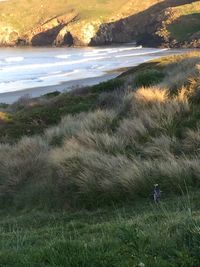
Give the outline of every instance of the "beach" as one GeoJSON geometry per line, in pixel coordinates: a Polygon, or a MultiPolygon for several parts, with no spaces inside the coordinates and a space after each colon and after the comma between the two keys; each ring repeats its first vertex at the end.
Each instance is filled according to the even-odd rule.
{"type": "Polygon", "coordinates": [[[82,79],[73,81],[63,82],[60,84],[49,86],[39,87],[35,88],[31,88],[17,91],[2,93],[0,95],[0,103],[12,104],[18,100],[23,97],[28,97],[33,98],[41,96],[46,94],[49,93],[57,91],[61,92],[65,92],[70,91],[74,89],[87,86],[91,86],[103,82],[107,81],[116,77],[119,75],[119,72],[116,72],[112,74],[108,74],[101,77],[82,79]]]}
{"type": "Polygon", "coordinates": [[[124,68],[129,68],[159,57],[167,55],[180,53],[181,51],[177,50],[137,47],[133,44],[124,44],[124,45],[90,48],[0,48],[0,103],[6,103],[10,104],[16,101],[23,96],[36,97],[52,92],[57,91],[63,92],[71,90],[75,88],[88,86],[100,83],[116,77],[123,72],[124,68]]]}

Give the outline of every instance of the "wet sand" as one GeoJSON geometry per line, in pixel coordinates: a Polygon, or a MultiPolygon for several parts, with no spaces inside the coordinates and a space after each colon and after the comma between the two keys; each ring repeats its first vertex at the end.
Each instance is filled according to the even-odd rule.
{"type": "Polygon", "coordinates": [[[2,93],[0,93],[0,103],[5,103],[10,104],[16,101],[20,98],[27,95],[31,97],[38,97],[45,94],[52,92],[57,91],[63,92],[72,90],[75,88],[79,87],[90,86],[101,83],[102,82],[107,81],[116,77],[121,73],[117,71],[113,73],[109,73],[105,75],[100,77],[90,78],[65,82],[56,85],[41,87],[33,88],[17,91],[2,93]]]}

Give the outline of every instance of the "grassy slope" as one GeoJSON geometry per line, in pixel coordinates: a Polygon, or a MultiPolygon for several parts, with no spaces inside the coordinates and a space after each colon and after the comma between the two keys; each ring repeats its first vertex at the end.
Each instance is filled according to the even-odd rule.
{"type": "Polygon", "coordinates": [[[48,213],[43,211],[33,212],[26,214],[1,215],[0,230],[0,267],[40,267],[44,266],[65,267],[137,267],[141,266],[156,267],[197,267],[200,260],[200,211],[199,192],[181,197],[171,197],[163,200],[162,204],[156,206],[147,199],[146,201],[142,200],[133,204],[128,204],[122,207],[115,207],[94,211],[90,211],[59,213],[48,213]]]}
{"type": "MultiPolygon", "coordinates": [[[[128,78],[132,79],[135,73],[141,73],[145,70],[152,69],[161,72],[161,77],[167,66],[175,60],[173,57],[168,57],[157,60],[155,60],[150,63],[141,64],[140,66],[133,68],[126,72],[117,79],[106,82],[81,91],[81,92],[69,93],[62,94],[54,97],[54,94],[50,94],[50,96],[44,97],[44,101],[39,99],[39,101],[32,100],[18,101],[20,102],[10,106],[2,104],[0,107],[2,111],[0,114],[0,141],[12,143],[19,139],[23,136],[26,135],[30,136],[34,134],[40,134],[47,128],[58,123],[64,115],[70,114],[74,114],[97,108],[98,100],[101,93],[111,92],[118,88],[122,87],[128,78]]],[[[147,76],[147,80],[152,80],[152,74],[147,76]]]]}
{"type": "Polygon", "coordinates": [[[44,22],[56,16],[59,16],[67,13],[74,9],[79,15],[81,19],[101,19],[103,23],[103,21],[107,21],[114,15],[123,7],[123,13],[129,12],[127,14],[135,13],[143,9],[143,7],[147,7],[159,1],[160,0],[155,0],[145,1],[143,6],[141,6],[141,1],[135,1],[134,6],[130,5],[130,1],[124,0],[115,0],[111,3],[110,1],[90,0],[83,1],[77,0],[70,1],[62,0],[58,1],[40,0],[29,1],[27,0],[11,0],[8,2],[0,3],[0,15],[3,20],[4,25],[7,24],[16,28],[23,32],[30,30],[44,22]],[[128,3],[128,12],[126,6],[128,3]]]}
{"type": "MultiPolygon", "coordinates": [[[[12,27],[22,34],[38,26],[55,17],[66,14],[73,10],[75,13],[79,14],[79,19],[75,24],[83,20],[99,20],[103,23],[106,22],[119,20],[121,18],[136,14],[147,9],[152,6],[163,1],[159,0],[145,0],[141,1],[137,0],[116,0],[112,1],[88,0],[84,1],[76,0],[72,1],[60,0],[61,1],[37,0],[32,1],[24,0],[12,0],[0,3],[0,25],[12,27]]],[[[168,27],[170,36],[178,41],[183,41],[188,39],[188,37],[194,33],[199,31],[199,16],[200,6],[199,2],[195,2],[187,5],[181,5],[172,9],[176,14],[177,20],[168,27]]]]}
{"type": "Polygon", "coordinates": [[[116,79],[92,87],[87,89],[87,88],[80,92],[78,91],[74,93],[67,93],[53,97],[44,97],[44,101],[40,101],[28,100],[28,103],[24,105],[23,102],[16,105],[2,109],[3,113],[0,113],[0,138],[1,142],[14,142],[23,136],[26,135],[40,134],[47,128],[51,125],[54,125],[60,122],[62,116],[69,114],[74,114],[87,111],[96,107],[98,100],[99,95],[103,92],[109,92],[122,85],[124,82],[116,79]]]}
{"type": "MultiPolygon", "coordinates": [[[[150,85],[154,80],[154,75],[152,75],[151,70],[155,70],[159,72],[157,77],[155,73],[155,82],[163,79],[165,71],[169,64],[171,64],[177,59],[173,57],[167,57],[147,63],[141,65],[133,68],[123,74],[117,79],[113,80],[82,90],[78,90],[73,93],[66,93],[54,97],[53,93],[43,99],[36,100],[32,100],[18,101],[20,102],[10,106],[2,104],[0,107],[2,111],[0,114],[0,141],[12,143],[19,139],[23,136],[26,135],[30,136],[34,134],[40,134],[47,128],[60,122],[63,115],[74,114],[87,111],[98,107],[99,97],[102,93],[111,92],[118,88],[123,87],[124,83],[129,79],[132,80],[135,74],[143,73],[146,70],[150,70],[149,76],[147,73],[147,84],[144,85],[150,85]]],[[[141,79],[144,79],[143,75],[141,79]]]]}
{"type": "MultiPolygon", "coordinates": [[[[117,79],[100,84],[84,90],[78,91],[72,94],[68,93],[62,94],[54,97],[53,93],[49,99],[44,97],[44,101],[25,100],[25,104],[20,102],[11,106],[2,109],[2,116],[0,113],[0,121],[3,120],[0,124],[0,141],[12,143],[19,139],[23,136],[26,135],[30,136],[34,134],[40,134],[47,128],[60,122],[62,116],[69,114],[75,114],[97,108],[99,96],[105,92],[111,92],[120,87],[130,78],[131,79],[135,74],[151,69],[161,72],[161,77],[169,64],[175,62],[173,57],[168,57],[157,60],[155,60],[150,63],[146,63],[132,69],[131,69],[122,75],[117,79]]],[[[144,85],[149,85],[148,80],[152,82],[152,72],[146,78],[148,83],[144,85]]]]}
{"type": "MultiPolygon", "coordinates": [[[[36,113],[42,119],[43,110],[45,110],[46,125],[37,125],[37,132],[43,131],[49,123],[57,123],[64,112],[74,114],[83,111],[94,110],[82,117],[71,117],[65,122],[67,127],[61,132],[61,124],[57,129],[53,128],[45,138],[54,139],[49,142],[47,149],[57,153],[57,162],[66,153],[66,159],[57,167],[66,171],[66,178],[72,182],[72,196],[66,187],[58,193],[58,200],[54,186],[50,189],[51,182],[47,175],[46,160],[39,165],[37,160],[43,157],[43,145],[46,153],[46,143],[38,144],[41,150],[37,150],[37,138],[26,140],[9,148],[1,145],[2,156],[0,161],[1,201],[2,207],[0,229],[0,266],[13,267],[55,266],[84,267],[139,267],[141,262],[150,267],[197,267],[200,260],[200,236],[199,168],[199,132],[198,124],[200,116],[199,108],[198,71],[195,67],[199,64],[200,56],[196,54],[167,57],[136,67],[120,77],[124,82],[123,88],[131,87],[124,96],[114,91],[122,82],[114,81],[90,88],[86,93],[80,92],[73,95],[63,94],[43,103],[40,107],[31,107],[29,102],[17,112],[16,121],[26,128],[33,119],[29,120],[29,115],[36,113]],[[163,202],[159,206],[152,204],[150,195],[152,190],[153,180],[148,180],[149,176],[140,176],[140,166],[128,176],[128,172],[134,165],[127,165],[124,173],[119,174],[120,178],[125,176],[128,183],[124,191],[120,192],[124,185],[122,180],[118,188],[118,164],[123,167],[123,157],[128,157],[136,163],[141,160],[141,170],[147,170],[153,160],[159,164],[151,168],[152,179],[157,178],[164,189],[163,202]],[[93,208],[93,211],[81,211],[65,202],[63,208],[68,211],[49,212],[62,207],[62,197],[76,197],[82,194],[86,190],[84,197],[79,200],[93,208]],[[128,147],[120,147],[120,142],[114,144],[118,127],[125,130],[123,121],[128,122],[129,131],[122,133],[126,135],[127,141],[134,134],[128,147]],[[137,128],[138,123],[152,114],[152,119],[161,118],[159,128],[151,121],[153,130],[144,135],[143,128],[137,128]],[[136,95],[144,105],[139,107],[140,111],[136,118],[132,110],[137,103],[134,99],[134,89],[143,85],[150,88],[138,90],[136,95]],[[77,175],[76,164],[83,160],[82,169],[89,178],[80,180],[73,184],[73,180],[77,175]],[[159,84],[171,90],[172,96],[166,97],[160,90],[154,91],[151,84],[159,84]],[[102,180],[108,178],[103,185],[103,192],[91,181],[99,172],[102,180]],[[117,120],[112,121],[112,109],[116,106],[119,113],[117,120]],[[51,101],[58,103],[64,109],[63,113],[52,107],[51,101]],[[183,94],[178,90],[184,85],[189,102],[189,106],[183,94]],[[181,197],[170,192],[180,192],[179,184],[186,193],[181,197]],[[105,147],[98,139],[102,135],[107,142],[105,147]],[[175,156],[169,166],[165,165],[173,153],[175,156]],[[77,123],[82,123],[83,130],[77,130],[77,123]],[[77,192],[77,186],[81,181],[82,191],[77,192]],[[91,151],[103,156],[108,165],[103,160],[91,151]],[[102,126],[102,115],[108,117],[102,126]],[[82,159],[78,150],[84,148],[82,159]],[[24,118],[23,124],[18,118],[19,114],[24,118]],[[65,139],[65,144],[60,143],[60,136],[65,139]],[[99,204],[104,205],[104,209],[96,209],[99,204]],[[99,107],[106,113],[94,111],[99,107]],[[117,102],[123,97],[123,106],[117,102]],[[49,121],[55,112],[55,121],[49,121]],[[8,190],[4,199],[2,190],[8,190]],[[94,166],[96,160],[103,165],[94,166]],[[152,113],[155,107],[161,112],[152,113]],[[139,146],[137,151],[132,142],[139,146]],[[178,92],[178,98],[173,98],[178,92]],[[123,201],[123,206],[117,203],[123,201]],[[70,96],[71,102],[66,101],[70,96]],[[91,188],[94,192],[86,191],[91,188]],[[37,209],[29,212],[33,207],[37,209]],[[17,213],[19,208],[24,209],[17,213]],[[139,116],[143,113],[145,118],[139,116]],[[130,123],[134,120],[134,126],[130,123]],[[106,137],[112,136],[112,140],[106,137]],[[190,162],[196,163],[190,166],[190,162]],[[69,171],[72,177],[68,176],[69,171]],[[108,203],[112,204],[109,208],[108,203]]],[[[52,176],[62,182],[62,173],[52,176]]],[[[19,138],[21,134],[13,123],[13,128],[19,138]]],[[[4,123],[8,118],[2,115],[4,123]]]]}
{"type": "Polygon", "coordinates": [[[173,8],[174,11],[179,14],[179,18],[173,23],[168,27],[170,34],[170,36],[178,41],[186,41],[188,37],[195,33],[200,31],[200,3],[199,1],[197,2],[179,7],[173,8]]]}
{"type": "Polygon", "coordinates": [[[198,175],[195,171],[191,173],[193,178],[189,179],[191,167],[196,170],[198,163],[195,156],[198,151],[198,121],[200,117],[198,98],[198,82],[193,78],[198,72],[196,65],[199,61],[199,53],[190,55],[166,57],[140,66],[129,71],[119,79],[73,93],[62,94],[50,99],[29,100],[24,104],[20,102],[10,106],[1,112],[1,141],[6,143],[0,147],[2,156],[0,168],[0,176],[5,187],[13,199],[15,205],[19,207],[24,203],[23,196],[30,199],[25,202],[32,207],[31,201],[49,206],[53,205],[54,199],[47,201],[50,193],[53,188],[49,187],[42,198],[35,198],[38,193],[36,187],[31,199],[31,194],[21,195],[19,188],[21,183],[23,190],[28,191],[34,189],[31,185],[39,169],[42,176],[42,184],[41,191],[48,182],[52,171],[49,165],[49,161],[58,168],[64,169],[64,176],[56,172],[52,178],[59,176],[58,181],[64,188],[68,186],[65,181],[72,181],[72,192],[76,191],[73,196],[63,194],[63,200],[56,191],[55,196],[58,207],[63,205],[63,201],[73,199],[78,205],[85,202],[86,206],[102,204],[118,199],[124,199],[123,190],[128,191],[136,190],[136,195],[146,195],[148,190],[147,184],[135,189],[133,178],[140,184],[138,177],[152,183],[151,179],[161,182],[168,190],[179,191],[175,181],[186,172],[179,183],[183,184],[185,178],[190,186],[198,185],[198,175]],[[121,192],[115,195],[115,189],[112,193],[112,186],[107,188],[107,184],[121,183],[121,181],[112,181],[112,175],[116,175],[115,179],[125,176],[127,180],[121,192]],[[101,177],[106,178],[105,185],[99,184],[96,189],[89,183],[93,180],[101,177]],[[79,177],[79,161],[86,172],[84,177],[79,177]],[[30,135],[43,133],[41,136],[20,140],[23,135],[30,135]],[[177,165],[180,169],[170,167],[173,156],[177,161],[177,165]],[[73,169],[65,170],[70,163],[75,157],[73,169]],[[149,89],[142,88],[134,93],[135,88],[148,85],[149,89]],[[146,173],[136,171],[142,167],[146,166],[146,173]],[[155,89],[150,85],[159,83],[161,87],[155,89]],[[149,181],[148,173],[157,170],[153,175],[149,181]],[[14,146],[7,146],[6,142],[14,143],[19,140],[14,146]],[[169,173],[163,173],[164,169],[169,167],[171,169],[169,173]],[[172,96],[168,96],[169,90],[175,91],[172,96]],[[94,168],[91,173],[87,173],[88,167],[94,168]],[[71,115],[66,117],[59,123],[62,115],[71,115]],[[184,158],[185,153],[190,156],[186,162],[184,158]],[[31,183],[25,183],[28,174],[31,183]],[[159,149],[162,144],[165,148],[163,152],[159,149]],[[85,188],[81,180],[89,184],[85,188]],[[104,189],[108,190],[101,200],[104,189]],[[25,168],[26,166],[32,166],[34,170],[25,168]],[[131,172],[126,174],[127,165],[131,172]],[[6,159],[12,159],[7,166],[6,159]],[[159,164],[160,174],[155,164],[159,164]],[[192,99],[193,103],[188,103],[188,99],[192,99]],[[45,169],[40,171],[40,164],[45,169]],[[144,192],[140,192],[140,188],[144,188],[144,192]],[[77,192],[78,200],[74,199],[77,192]],[[185,100],[183,96],[189,94],[185,100]],[[48,127],[56,123],[55,127],[48,127]],[[38,153],[42,158],[42,165],[38,153]],[[91,175],[91,180],[86,177],[91,175]],[[183,86],[187,86],[183,89],[179,91],[183,86]],[[162,181],[161,176],[166,177],[162,181]],[[133,187],[128,186],[129,182],[133,187]],[[89,197],[87,202],[86,194],[89,197]],[[133,88],[133,92],[128,88],[133,88]],[[83,111],[87,113],[79,114],[83,111]],[[82,201],[78,197],[83,197],[82,201]]]}

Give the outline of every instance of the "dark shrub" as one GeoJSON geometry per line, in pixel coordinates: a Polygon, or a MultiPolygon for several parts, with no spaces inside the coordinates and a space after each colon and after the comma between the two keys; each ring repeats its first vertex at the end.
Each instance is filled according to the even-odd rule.
{"type": "Polygon", "coordinates": [[[145,70],[136,74],[134,79],[135,85],[136,87],[140,87],[144,86],[145,87],[150,86],[154,84],[159,84],[157,83],[161,82],[164,77],[164,73],[160,71],[153,69],[148,69],[150,70],[145,70]]]}

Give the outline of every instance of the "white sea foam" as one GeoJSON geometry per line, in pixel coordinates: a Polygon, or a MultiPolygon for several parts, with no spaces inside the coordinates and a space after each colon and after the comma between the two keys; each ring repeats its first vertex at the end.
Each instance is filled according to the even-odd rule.
{"type": "Polygon", "coordinates": [[[48,75],[53,75],[51,74],[55,75],[53,74],[59,74],[63,72],[61,71],[55,71],[48,73],[48,75]]]}
{"type": "Polygon", "coordinates": [[[139,47],[135,47],[123,48],[114,49],[113,51],[108,51],[108,53],[115,53],[127,51],[137,50],[142,49],[142,46],[137,46],[139,47]]]}
{"type": "Polygon", "coordinates": [[[169,49],[165,48],[167,49],[163,49],[152,51],[150,51],[138,53],[133,53],[127,54],[117,55],[114,57],[118,58],[129,57],[134,56],[138,56],[147,55],[147,56],[151,54],[155,54],[166,51],[169,49]]]}
{"type": "Polygon", "coordinates": [[[106,56],[109,54],[107,53],[94,52],[96,51],[92,52],[90,52],[83,54],[83,57],[95,57],[102,56],[106,56]]]}
{"type": "Polygon", "coordinates": [[[17,57],[10,57],[3,59],[7,62],[20,62],[24,60],[24,57],[19,57],[21,56],[17,57]]]}
{"type": "MultiPolygon", "coordinates": [[[[98,73],[93,72],[89,72],[85,70],[78,69],[73,71],[72,72],[55,75],[46,76],[40,77],[36,79],[30,79],[8,82],[4,82],[0,83],[0,93],[7,93],[16,91],[20,91],[26,89],[30,89],[38,87],[43,87],[60,84],[60,83],[68,81],[73,81],[75,80],[88,78],[99,77],[103,75],[103,73],[101,72],[96,72],[98,73]]],[[[0,98],[1,100],[1,96],[0,94],[0,98]]]]}
{"type": "Polygon", "coordinates": [[[55,56],[55,58],[64,59],[70,58],[71,56],[72,55],[68,55],[62,54],[64,55],[59,55],[55,56]]]}
{"type": "Polygon", "coordinates": [[[127,52],[129,51],[142,49],[142,46],[137,46],[139,47],[135,47],[119,48],[115,48],[99,49],[95,49],[91,52],[87,52],[82,55],[85,57],[102,56],[109,56],[111,54],[119,53],[123,52],[127,52]]]}
{"type": "Polygon", "coordinates": [[[104,49],[106,48],[99,49],[95,49],[94,52],[106,52],[110,53],[121,52],[125,51],[134,50],[142,49],[142,46],[139,46],[135,47],[130,47],[116,48],[117,47],[113,48],[108,48],[104,49]]]}
{"type": "MultiPolygon", "coordinates": [[[[158,49],[137,47],[124,45],[122,46],[81,49],[70,48],[66,50],[58,49],[16,49],[8,50],[0,49],[0,93],[19,91],[25,89],[57,85],[63,82],[74,81],[83,79],[103,76],[107,74],[107,71],[114,70],[125,67],[135,66],[148,60],[162,56],[174,52],[166,51],[168,49],[158,49]]],[[[41,93],[35,93],[38,95],[41,93]]]]}
{"type": "Polygon", "coordinates": [[[28,80],[23,80],[8,82],[4,82],[0,83],[0,93],[4,93],[16,91],[25,89],[32,88],[36,87],[36,84],[32,81],[34,80],[30,80],[26,79],[28,80]]]}
{"type": "Polygon", "coordinates": [[[79,72],[78,68],[77,70],[74,70],[70,72],[57,74],[53,74],[52,76],[51,72],[49,75],[45,76],[39,77],[39,80],[44,80],[42,81],[54,78],[57,78],[66,77],[79,72]]]}
{"type": "Polygon", "coordinates": [[[21,65],[13,66],[8,66],[3,68],[2,71],[5,72],[27,70],[27,69],[32,70],[40,68],[45,69],[43,68],[48,68],[62,66],[73,65],[83,63],[87,63],[87,62],[99,60],[109,58],[107,57],[94,57],[92,58],[86,58],[78,60],[68,61],[64,61],[52,63],[48,63],[34,64],[21,65]]]}

